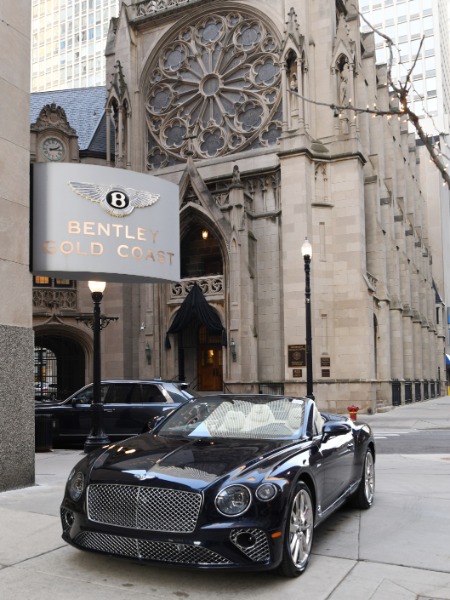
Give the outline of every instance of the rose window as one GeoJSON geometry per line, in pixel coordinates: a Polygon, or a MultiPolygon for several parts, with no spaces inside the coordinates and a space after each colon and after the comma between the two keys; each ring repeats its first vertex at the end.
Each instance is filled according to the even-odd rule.
{"type": "Polygon", "coordinates": [[[148,168],[153,169],[183,161],[191,153],[197,158],[212,158],[255,147],[277,145],[281,132],[280,72],[277,40],[262,22],[256,18],[233,13],[217,12],[181,29],[175,39],[166,43],[158,53],[158,59],[149,72],[146,93],[146,116],[148,131],[148,168]]]}

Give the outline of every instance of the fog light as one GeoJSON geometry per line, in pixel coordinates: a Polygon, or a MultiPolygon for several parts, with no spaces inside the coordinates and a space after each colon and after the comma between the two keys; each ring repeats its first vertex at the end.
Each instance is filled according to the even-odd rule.
{"type": "Polygon", "coordinates": [[[277,492],[277,488],[274,484],[270,483],[262,483],[256,491],[256,497],[260,500],[266,502],[272,500],[276,496],[277,492]]]}
{"type": "Polygon", "coordinates": [[[71,511],[66,511],[64,515],[65,524],[69,527],[67,528],[71,528],[75,520],[74,515],[71,511]]]}
{"type": "Polygon", "coordinates": [[[256,542],[256,538],[251,534],[247,532],[245,532],[237,535],[235,540],[237,545],[243,548],[248,549],[254,546],[256,542]]]}

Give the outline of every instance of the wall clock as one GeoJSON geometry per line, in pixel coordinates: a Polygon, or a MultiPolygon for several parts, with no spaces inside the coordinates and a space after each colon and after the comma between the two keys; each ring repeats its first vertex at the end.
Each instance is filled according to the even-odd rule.
{"type": "Polygon", "coordinates": [[[61,140],[55,137],[47,137],[42,143],[42,150],[45,158],[50,161],[60,161],[64,159],[65,153],[65,149],[63,144],[61,140]]]}

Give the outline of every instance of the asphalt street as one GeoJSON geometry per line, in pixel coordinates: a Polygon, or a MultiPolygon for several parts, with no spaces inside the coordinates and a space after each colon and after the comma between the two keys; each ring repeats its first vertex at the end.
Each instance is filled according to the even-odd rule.
{"type": "Polygon", "coordinates": [[[419,431],[413,430],[376,430],[375,435],[378,454],[441,454],[450,452],[450,430],[441,429],[419,431]]]}
{"type": "Polygon", "coordinates": [[[134,563],[78,551],[61,541],[59,506],[68,473],[83,453],[79,451],[59,450],[36,454],[36,486],[0,494],[0,599],[5,600],[82,600],[171,600],[184,599],[207,600],[221,599],[296,600],[302,598],[313,600],[450,600],[450,450],[429,453],[431,440],[450,430],[450,396],[397,408],[387,413],[372,415],[360,415],[360,419],[370,422],[376,434],[380,448],[398,438],[399,443],[410,444],[408,452],[379,453],[376,462],[376,495],[373,507],[366,512],[344,507],[317,529],[310,564],[305,574],[295,579],[284,579],[271,572],[262,574],[197,572],[142,566],[134,563]]]}

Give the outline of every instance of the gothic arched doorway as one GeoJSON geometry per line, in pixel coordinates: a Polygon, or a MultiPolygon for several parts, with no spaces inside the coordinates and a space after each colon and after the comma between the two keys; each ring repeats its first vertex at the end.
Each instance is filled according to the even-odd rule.
{"type": "Polygon", "coordinates": [[[64,399],[85,384],[85,354],[81,345],[76,341],[64,335],[47,334],[35,332],[35,386],[37,395],[46,388],[50,397],[60,400],[64,399]]]}
{"type": "Polygon", "coordinates": [[[189,382],[191,386],[202,391],[217,391],[223,389],[223,376],[222,347],[226,345],[226,335],[219,313],[207,301],[198,285],[194,284],[181,305],[167,333],[166,340],[166,348],[171,349],[169,334],[177,334],[178,358],[178,375],[180,380],[189,382]]]}

